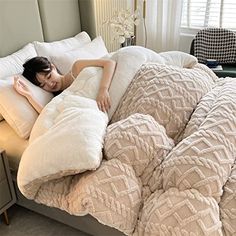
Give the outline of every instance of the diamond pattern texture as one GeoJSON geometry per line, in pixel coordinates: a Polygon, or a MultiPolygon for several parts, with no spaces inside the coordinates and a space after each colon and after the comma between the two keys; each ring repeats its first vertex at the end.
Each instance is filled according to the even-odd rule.
{"type": "Polygon", "coordinates": [[[105,155],[106,159],[111,159],[115,158],[120,160],[124,163],[131,165],[134,169],[137,176],[141,178],[143,186],[147,184],[149,180],[152,176],[154,169],[159,167],[163,159],[174,146],[174,141],[166,135],[164,127],[160,125],[149,115],[137,114],[132,115],[126,119],[122,120],[118,122],[114,123],[108,127],[104,145],[105,155]]]}
{"type": "Polygon", "coordinates": [[[214,75],[205,72],[202,68],[205,65],[194,67],[193,69],[189,69],[171,66],[156,64],[144,64],[141,68],[131,83],[117,110],[113,116],[112,121],[113,122],[126,118],[130,115],[135,113],[150,114],[157,122],[165,127],[167,135],[177,141],[178,137],[184,129],[189,120],[191,114],[203,95],[210,90],[213,83],[214,75]]]}
{"type": "Polygon", "coordinates": [[[102,223],[118,229],[127,234],[131,234],[133,231],[137,221],[137,218],[142,201],[141,194],[141,184],[139,180],[136,176],[132,167],[115,159],[108,161],[103,161],[101,166],[96,171],[88,172],[80,175],[70,176],[57,180],[53,180],[42,185],[36,197],[36,201],[51,207],[57,207],[74,215],[85,215],[89,213],[102,223]]]}
{"type": "Polygon", "coordinates": [[[60,208],[74,215],[80,215],[91,214],[100,222],[120,230],[127,235],[144,236],[219,236],[224,235],[229,236],[236,235],[236,166],[235,162],[236,154],[236,80],[232,78],[217,79],[211,70],[203,65],[196,65],[193,69],[188,69],[150,63],[142,66],[131,83],[112,119],[112,123],[108,126],[104,144],[104,159],[101,166],[95,171],[88,171],[82,174],[70,176],[48,182],[42,185],[35,200],[46,205],[60,208]]]}

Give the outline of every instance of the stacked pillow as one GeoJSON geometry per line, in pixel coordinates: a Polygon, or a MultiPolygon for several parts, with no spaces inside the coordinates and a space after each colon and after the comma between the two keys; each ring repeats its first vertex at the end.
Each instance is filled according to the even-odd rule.
{"type": "Polygon", "coordinates": [[[103,40],[101,36],[99,36],[96,38],[91,42],[85,45],[81,48],[74,50],[67,51],[66,53],[59,53],[50,57],[52,61],[62,74],[64,74],[68,73],[72,66],[75,61],[79,59],[95,59],[100,58],[108,54],[108,52],[103,40]]]}
{"type": "MultiPolygon", "coordinates": [[[[30,44],[28,44],[20,50],[8,56],[1,58],[0,59],[0,90],[2,86],[2,79],[17,74],[22,73],[23,69],[23,65],[25,61],[33,57],[37,56],[34,46],[31,42],[30,44]]],[[[4,112],[0,107],[0,121],[3,120],[4,116],[3,117],[4,112]]],[[[5,103],[0,98],[0,105],[5,103]]],[[[18,101],[18,99],[15,101],[11,101],[17,103],[18,101]]],[[[20,95],[18,95],[18,97],[19,99],[20,95]]]]}
{"type": "MultiPolygon", "coordinates": [[[[3,116],[7,122],[21,138],[27,139],[29,136],[32,128],[38,116],[37,112],[31,105],[25,97],[17,93],[13,87],[14,80],[14,76],[10,76],[0,80],[0,111],[3,116]]],[[[21,79],[28,85],[34,96],[37,101],[44,106],[52,99],[53,95],[50,93],[45,91],[39,87],[34,85],[22,76],[21,75],[21,79]]]]}
{"type": "Polygon", "coordinates": [[[44,42],[34,42],[34,45],[38,56],[43,56],[48,58],[49,60],[51,56],[54,55],[62,54],[68,51],[77,49],[82,47],[88,43],[92,42],[91,41],[91,39],[89,36],[86,32],[81,32],[74,37],[68,38],[63,40],[51,42],[50,43],[44,42]]]}
{"type": "MultiPolygon", "coordinates": [[[[74,37],[50,43],[40,42],[36,42],[28,44],[20,50],[6,57],[0,59],[0,121],[4,118],[19,136],[26,139],[29,137],[31,130],[38,116],[38,114],[25,97],[17,93],[13,87],[14,76],[23,72],[23,64],[29,59],[36,56],[44,56],[51,60],[56,57],[55,64],[63,73],[67,70],[63,69],[72,66],[74,60],[82,58],[93,59],[101,57],[108,53],[102,39],[99,37],[92,41],[87,33],[81,32],[74,37]],[[66,59],[65,61],[66,65],[61,63],[59,57],[61,61],[64,54],[66,59]],[[72,55],[74,56],[67,56],[72,55]]],[[[41,105],[45,105],[52,99],[53,95],[34,85],[25,79],[25,82],[29,85],[32,92],[41,105]]],[[[22,78],[24,80],[23,75],[22,78]]]]}

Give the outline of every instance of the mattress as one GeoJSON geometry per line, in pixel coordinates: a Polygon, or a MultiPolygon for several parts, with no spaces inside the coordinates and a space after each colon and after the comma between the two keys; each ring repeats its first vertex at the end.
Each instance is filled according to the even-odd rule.
{"type": "Polygon", "coordinates": [[[28,140],[23,139],[18,136],[8,124],[6,121],[1,121],[0,124],[0,147],[5,150],[8,157],[9,163],[11,170],[16,171],[17,171],[22,154],[27,146],[28,144],[28,140]]]}

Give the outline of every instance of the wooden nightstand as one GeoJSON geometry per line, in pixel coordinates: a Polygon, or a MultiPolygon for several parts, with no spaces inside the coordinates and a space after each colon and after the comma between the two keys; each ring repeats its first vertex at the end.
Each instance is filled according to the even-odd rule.
{"type": "Polygon", "coordinates": [[[6,224],[9,224],[7,212],[7,209],[11,206],[16,202],[16,197],[10,172],[8,161],[4,150],[0,149],[0,216],[3,212],[6,224]]]}

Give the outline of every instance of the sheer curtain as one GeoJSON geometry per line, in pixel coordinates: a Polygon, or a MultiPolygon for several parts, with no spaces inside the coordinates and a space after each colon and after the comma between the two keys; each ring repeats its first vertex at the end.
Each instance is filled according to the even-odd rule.
{"type": "MultiPolygon", "coordinates": [[[[181,20],[182,4],[182,0],[146,0],[146,15],[145,19],[147,36],[146,45],[145,44],[145,29],[143,21],[137,28],[137,44],[140,45],[145,46],[149,48],[158,52],[174,50],[178,50],[179,48],[180,30],[181,20]]],[[[140,6],[143,0],[139,1],[140,6]]]]}

